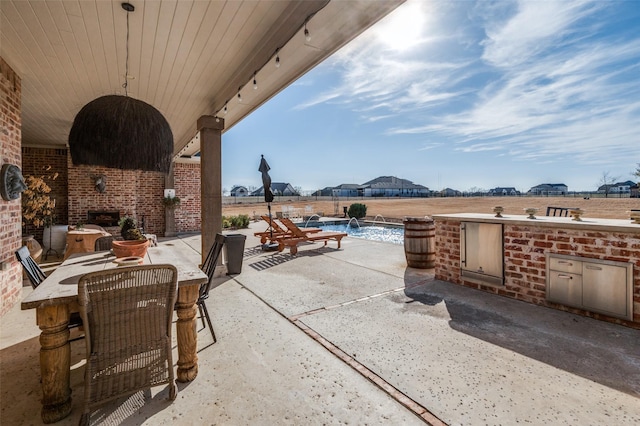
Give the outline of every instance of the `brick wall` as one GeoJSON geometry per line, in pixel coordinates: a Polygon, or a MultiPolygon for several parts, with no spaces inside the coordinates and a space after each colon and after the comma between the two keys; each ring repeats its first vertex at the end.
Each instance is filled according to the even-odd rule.
{"type": "MultiPolygon", "coordinates": [[[[20,300],[23,282],[20,263],[15,260],[14,252],[21,247],[21,199],[6,201],[0,198],[0,262],[6,265],[6,270],[0,270],[0,317],[4,314],[20,300]]],[[[0,166],[6,164],[13,164],[21,167],[21,79],[0,56],[0,166]]]]}
{"type": "Polygon", "coordinates": [[[176,232],[201,232],[201,211],[200,192],[201,188],[200,179],[200,164],[186,163],[176,163],[174,166],[174,181],[176,194],[181,200],[180,207],[175,210],[175,226],[176,232]]]}
{"type": "Polygon", "coordinates": [[[550,228],[504,224],[504,286],[485,285],[466,280],[460,276],[460,220],[436,220],[436,257],[435,278],[441,280],[455,283],[527,302],[554,308],[640,329],[640,232],[610,232],[573,229],[550,228]],[[578,309],[572,308],[546,301],[546,263],[545,256],[546,252],[565,255],[571,255],[602,260],[629,262],[630,259],[634,264],[634,289],[633,293],[634,305],[634,321],[632,322],[578,309]]]}
{"type": "MultiPolygon", "coordinates": [[[[57,149],[53,148],[47,149],[42,148],[22,147],[22,171],[25,178],[30,175],[43,177],[52,190],[48,195],[56,201],[55,216],[55,224],[68,224],[68,200],[67,196],[68,190],[67,149],[63,148],[57,149]]],[[[43,247],[43,228],[36,229],[31,226],[27,226],[24,231],[28,234],[33,234],[43,247]]]]}
{"type": "MultiPolygon", "coordinates": [[[[92,210],[100,210],[119,211],[121,216],[127,215],[135,218],[140,226],[144,220],[145,232],[162,236],[164,232],[164,207],[162,203],[164,192],[164,173],[154,172],[115,169],[97,166],[73,165],[69,154],[67,161],[68,169],[68,223],[73,225],[79,222],[87,223],[87,211],[92,210]],[[100,193],[95,189],[92,175],[106,175],[106,189],[104,193],[100,193]]],[[[118,227],[114,229],[108,228],[111,233],[118,231],[118,227]]]]}

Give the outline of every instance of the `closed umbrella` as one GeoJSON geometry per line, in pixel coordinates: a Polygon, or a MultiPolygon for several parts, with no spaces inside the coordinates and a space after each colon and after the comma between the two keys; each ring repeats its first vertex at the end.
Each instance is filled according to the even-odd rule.
{"type": "Polygon", "coordinates": [[[260,165],[258,170],[261,172],[264,192],[265,200],[268,203],[272,202],[274,198],[273,192],[271,190],[271,179],[268,172],[270,169],[270,167],[265,159],[263,155],[261,155],[260,165]]]}
{"type": "Polygon", "coordinates": [[[270,203],[274,200],[274,196],[271,187],[271,178],[268,172],[271,169],[264,157],[262,154],[260,164],[258,170],[262,173],[262,178],[265,201],[267,202],[268,206],[269,221],[270,237],[270,241],[262,246],[263,250],[274,250],[278,245],[273,243],[273,237],[272,218],[271,207],[270,203]]]}

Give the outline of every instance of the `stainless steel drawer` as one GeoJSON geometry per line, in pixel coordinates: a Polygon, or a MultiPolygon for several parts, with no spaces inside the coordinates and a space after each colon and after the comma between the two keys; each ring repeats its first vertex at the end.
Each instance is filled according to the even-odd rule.
{"type": "Polygon", "coordinates": [[[579,260],[568,259],[553,257],[549,257],[549,268],[556,271],[565,272],[576,274],[582,274],[582,262],[579,260]]]}

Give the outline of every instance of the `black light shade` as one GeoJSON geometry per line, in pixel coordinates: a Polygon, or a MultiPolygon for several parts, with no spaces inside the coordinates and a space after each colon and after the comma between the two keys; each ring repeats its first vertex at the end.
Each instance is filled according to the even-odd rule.
{"type": "Polygon", "coordinates": [[[69,136],[69,144],[72,161],[76,165],[94,165],[122,169],[169,172],[173,150],[173,136],[170,126],[162,114],[152,106],[142,101],[125,96],[108,95],[97,98],[85,105],[75,117],[69,136]]]}

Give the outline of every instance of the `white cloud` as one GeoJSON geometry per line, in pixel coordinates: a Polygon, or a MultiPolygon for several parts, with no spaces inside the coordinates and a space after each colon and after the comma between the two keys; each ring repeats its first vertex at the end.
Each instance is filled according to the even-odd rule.
{"type": "MultiPolygon", "coordinates": [[[[495,151],[530,162],[567,161],[589,164],[611,164],[629,157],[640,158],[640,36],[627,33],[615,37],[600,30],[606,25],[615,26],[603,19],[612,2],[562,1],[479,2],[471,7],[468,2],[442,3],[408,2],[397,10],[404,9],[374,31],[364,35],[334,57],[327,65],[341,71],[341,84],[298,107],[305,108],[325,102],[334,103],[358,112],[362,120],[370,122],[386,120],[394,126],[386,134],[407,135],[429,134],[429,140],[445,141],[462,152],[495,151]],[[411,30],[403,33],[407,38],[404,42],[383,35],[401,26],[404,18],[411,30]],[[451,25],[454,15],[458,25],[451,25]]],[[[429,143],[422,150],[432,149],[436,143],[429,143]]]]}
{"type": "MultiPolygon", "coordinates": [[[[485,24],[486,38],[482,43],[485,47],[483,59],[494,66],[507,68],[529,61],[538,54],[551,46],[560,42],[566,36],[571,33],[571,25],[588,15],[594,13],[596,8],[603,7],[604,2],[568,1],[518,1],[517,6],[517,13],[504,21],[500,19],[495,20],[494,15],[489,16],[485,24]]],[[[504,6],[510,8],[514,6],[506,2],[504,6]]]]}

